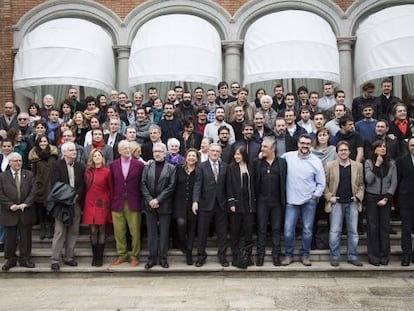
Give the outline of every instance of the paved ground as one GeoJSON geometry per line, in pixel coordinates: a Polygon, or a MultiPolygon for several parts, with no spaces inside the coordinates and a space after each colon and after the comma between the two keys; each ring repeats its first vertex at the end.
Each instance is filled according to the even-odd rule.
{"type": "Polygon", "coordinates": [[[369,278],[276,278],[256,277],[246,278],[222,276],[188,276],[171,275],[167,276],[120,277],[68,278],[13,278],[0,280],[0,310],[147,310],[394,310],[414,310],[414,279],[393,277],[369,278]]]}

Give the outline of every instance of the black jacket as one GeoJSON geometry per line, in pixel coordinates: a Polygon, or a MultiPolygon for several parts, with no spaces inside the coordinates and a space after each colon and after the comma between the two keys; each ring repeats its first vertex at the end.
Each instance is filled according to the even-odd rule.
{"type": "Polygon", "coordinates": [[[46,201],[47,203],[46,207],[47,213],[60,221],[66,225],[71,225],[73,222],[74,214],[74,210],[73,201],[75,194],[75,189],[68,184],[61,182],[56,182],[52,188],[48,196],[46,201]]]}

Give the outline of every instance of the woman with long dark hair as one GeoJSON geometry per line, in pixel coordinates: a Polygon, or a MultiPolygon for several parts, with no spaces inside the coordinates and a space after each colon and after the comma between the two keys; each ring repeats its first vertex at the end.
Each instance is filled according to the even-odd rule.
{"type": "Polygon", "coordinates": [[[36,103],[34,102],[30,104],[28,108],[29,118],[29,126],[34,127],[34,123],[39,120],[41,119],[40,110],[40,106],[36,103]]]}
{"type": "Polygon", "coordinates": [[[51,187],[51,166],[54,161],[58,159],[58,150],[56,146],[50,144],[49,138],[45,135],[41,135],[36,140],[34,147],[30,150],[28,158],[31,163],[31,169],[35,177],[37,194],[36,195],[35,202],[40,228],[40,239],[42,240],[46,237],[50,240],[53,236],[54,227],[53,224],[53,218],[47,215],[45,203],[46,199],[51,187]]]}
{"type": "Polygon", "coordinates": [[[389,158],[386,142],[379,140],[372,144],[373,155],[371,159],[367,159],[365,163],[365,168],[366,192],[365,197],[367,220],[367,233],[368,255],[369,263],[376,266],[383,265],[388,265],[390,258],[390,240],[389,236],[392,199],[397,186],[397,171],[394,161],[389,158]]]}
{"type": "Polygon", "coordinates": [[[242,268],[246,268],[246,266],[241,266],[240,257],[240,252],[248,253],[248,265],[253,265],[252,257],[253,237],[253,226],[256,209],[255,186],[253,170],[248,166],[249,158],[245,146],[236,146],[233,155],[233,162],[228,166],[227,177],[227,184],[228,204],[230,216],[231,236],[231,244],[233,259],[232,265],[242,268]]]}
{"type": "MultiPolygon", "coordinates": [[[[321,127],[316,133],[311,150],[311,152],[321,160],[324,167],[325,167],[326,163],[333,160],[336,160],[338,157],[335,146],[330,144],[331,136],[328,130],[325,127],[321,127]]],[[[320,230],[319,220],[325,220],[329,223],[329,219],[328,214],[324,211],[326,199],[322,196],[319,200],[317,204],[315,215],[313,230],[313,235],[311,249],[329,249],[328,243],[329,225],[328,230],[324,231],[320,230]]]]}
{"type": "Polygon", "coordinates": [[[85,178],[86,192],[83,217],[83,223],[90,225],[90,237],[93,255],[92,266],[100,267],[103,263],[103,258],[105,239],[105,226],[109,219],[110,206],[111,202],[113,186],[111,170],[105,166],[105,160],[102,151],[98,149],[94,149],[90,152],[87,164],[87,168],[85,172],[85,178]]]}
{"type": "Polygon", "coordinates": [[[197,216],[193,213],[191,208],[192,204],[192,197],[195,178],[195,171],[197,166],[200,162],[200,155],[196,149],[190,147],[185,154],[185,161],[183,165],[178,165],[176,168],[176,181],[173,210],[173,217],[175,218],[177,225],[178,237],[180,245],[180,249],[186,254],[186,262],[189,266],[193,264],[192,253],[193,245],[196,233],[196,226],[197,216]]]}
{"type": "Polygon", "coordinates": [[[71,126],[73,121],[72,119],[73,117],[74,112],[72,100],[67,99],[61,103],[59,111],[60,113],[60,118],[62,122],[67,122],[69,126],[71,126]]]}
{"type": "Polygon", "coordinates": [[[185,155],[187,151],[191,148],[194,148],[198,150],[200,149],[201,143],[203,136],[195,130],[194,125],[194,118],[191,116],[186,116],[183,120],[183,126],[184,130],[178,134],[178,139],[180,142],[180,153],[181,155],[185,155]]]}
{"type": "Polygon", "coordinates": [[[83,112],[77,111],[74,114],[73,118],[73,122],[72,129],[74,133],[76,138],[75,142],[79,145],[83,146],[84,144],[86,134],[89,130],[89,128],[85,117],[83,112]]]}

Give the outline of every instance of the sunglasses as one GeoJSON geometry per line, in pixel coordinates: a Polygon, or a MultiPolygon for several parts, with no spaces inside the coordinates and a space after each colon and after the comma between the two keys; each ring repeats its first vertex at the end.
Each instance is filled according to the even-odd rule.
{"type": "Polygon", "coordinates": [[[18,121],[25,121],[29,119],[26,118],[18,118],[18,121]]]}

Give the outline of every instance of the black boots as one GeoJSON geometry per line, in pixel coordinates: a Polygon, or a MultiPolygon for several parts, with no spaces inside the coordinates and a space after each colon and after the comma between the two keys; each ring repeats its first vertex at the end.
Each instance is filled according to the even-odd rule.
{"type": "Polygon", "coordinates": [[[97,267],[101,267],[103,264],[104,245],[105,244],[97,244],[97,249],[95,265],[97,267]]]}
{"type": "Polygon", "coordinates": [[[192,250],[187,250],[186,253],[186,261],[187,265],[193,265],[192,250]]]}
{"type": "Polygon", "coordinates": [[[100,267],[103,265],[103,258],[104,248],[104,244],[92,244],[92,249],[93,257],[91,265],[93,266],[100,267]]]}
{"type": "Polygon", "coordinates": [[[97,256],[97,250],[98,244],[92,244],[92,252],[93,256],[91,266],[96,266],[97,256]]]}

